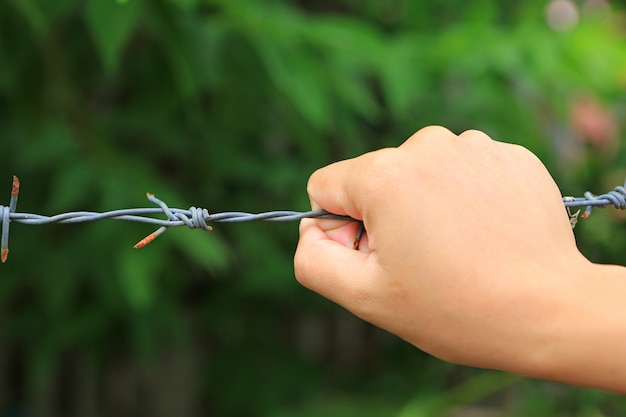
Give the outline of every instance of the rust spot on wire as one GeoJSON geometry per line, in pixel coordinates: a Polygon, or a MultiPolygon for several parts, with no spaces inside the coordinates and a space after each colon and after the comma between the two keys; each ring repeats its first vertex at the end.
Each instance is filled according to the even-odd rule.
{"type": "Polygon", "coordinates": [[[158,236],[155,231],[144,238],[132,247],[136,248],[134,249],[138,249],[142,248],[153,241],[158,236]]]}
{"type": "Polygon", "coordinates": [[[20,184],[19,180],[17,176],[13,176],[12,189],[11,194],[11,198],[13,199],[17,199],[19,191],[20,184]]]}
{"type": "Polygon", "coordinates": [[[365,229],[363,224],[365,223],[361,222],[357,231],[353,245],[353,249],[358,251],[360,248],[360,244],[363,233],[365,229]]]}
{"type": "Polygon", "coordinates": [[[2,227],[2,232],[0,236],[0,262],[5,263],[8,257],[9,251],[8,247],[9,227],[12,215],[15,214],[19,191],[20,182],[17,176],[13,176],[12,186],[9,207],[0,206],[0,216],[2,227]]]}

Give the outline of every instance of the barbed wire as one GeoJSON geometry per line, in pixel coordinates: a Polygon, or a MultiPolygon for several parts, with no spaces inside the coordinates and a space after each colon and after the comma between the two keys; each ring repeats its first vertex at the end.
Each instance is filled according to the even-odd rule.
{"type": "Polygon", "coordinates": [[[4,264],[8,257],[9,224],[13,221],[24,224],[37,225],[53,223],[80,223],[106,219],[122,220],[150,224],[160,226],[156,231],[150,234],[133,246],[137,248],[142,248],[151,242],[170,227],[186,226],[192,229],[198,228],[209,231],[213,228],[206,223],[213,222],[234,223],[258,220],[280,222],[296,221],[305,218],[320,218],[346,220],[355,220],[348,216],[336,215],[323,210],[318,210],[302,212],[294,211],[274,211],[261,213],[235,212],[226,212],[210,214],[207,209],[194,207],[187,209],[169,208],[166,204],[151,193],[147,193],[148,200],[158,206],[157,208],[144,208],[122,209],[104,212],[82,211],[68,212],[50,216],[28,213],[17,213],[16,208],[20,185],[19,179],[14,175],[9,206],[0,206],[0,223],[1,227],[0,242],[0,259],[4,264]],[[164,213],[167,219],[159,219],[151,216],[164,213]]]}
{"type": "MultiPolygon", "coordinates": [[[[0,223],[1,227],[0,242],[0,259],[4,264],[8,257],[9,226],[12,221],[25,224],[38,225],[53,223],[80,223],[106,219],[129,221],[161,226],[157,230],[147,236],[134,245],[135,248],[142,248],[151,242],[170,227],[186,226],[192,229],[212,230],[209,222],[236,223],[261,220],[279,222],[297,221],[306,218],[318,218],[360,221],[348,216],[334,214],[324,210],[301,211],[273,211],[260,213],[234,212],[209,213],[208,209],[193,207],[186,209],[170,208],[153,194],[147,193],[148,200],[159,207],[143,208],[121,209],[104,212],[82,211],[68,212],[50,216],[28,213],[17,213],[16,209],[20,185],[19,179],[14,175],[9,206],[0,205],[0,223]],[[159,214],[163,214],[168,218],[162,219],[150,217],[159,214]]],[[[591,213],[593,207],[603,207],[611,205],[619,209],[626,209],[626,190],[622,185],[607,193],[597,196],[589,192],[584,193],[584,197],[579,198],[569,197],[563,197],[563,201],[568,213],[572,227],[576,225],[581,209],[572,214],[570,208],[585,207],[584,211],[580,217],[587,218],[591,213]]],[[[355,248],[357,248],[363,229],[362,224],[355,240],[355,248]]]]}

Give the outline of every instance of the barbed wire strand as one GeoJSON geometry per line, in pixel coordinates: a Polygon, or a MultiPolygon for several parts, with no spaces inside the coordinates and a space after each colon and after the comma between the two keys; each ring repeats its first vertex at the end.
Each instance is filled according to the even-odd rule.
{"type": "MultiPolygon", "coordinates": [[[[0,223],[2,228],[0,236],[0,259],[2,263],[6,262],[8,255],[9,226],[12,221],[25,224],[38,225],[53,223],[80,223],[106,219],[129,221],[161,226],[157,230],[147,236],[133,246],[140,249],[150,243],[170,227],[186,226],[192,229],[198,228],[208,231],[213,230],[208,222],[236,223],[261,220],[279,222],[297,221],[306,218],[321,218],[354,221],[361,221],[348,216],[334,214],[324,210],[300,211],[273,211],[260,213],[236,212],[225,212],[210,214],[207,209],[194,207],[187,209],[170,208],[153,194],[147,193],[148,200],[159,207],[143,208],[121,209],[104,212],[81,211],[69,212],[48,216],[37,214],[16,212],[16,208],[20,185],[19,179],[14,175],[9,206],[0,206],[0,223]],[[150,217],[159,214],[164,214],[168,219],[161,219],[150,217]]],[[[593,207],[603,207],[611,205],[619,209],[626,209],[626,190],[622,185],[607,193],[597,196],[589,192],[584,193],[584,197],[577,198],[571,197],[563,197],[563,203],[569,215],[572,228],[576,225],[581,209],[573,214],[569,209],[579,207],[586,207],[581,217],[586,219],[590,215],[593,207]]],[[[361,224],[353,247],[358,248],[364,229],[361,224]]]]}

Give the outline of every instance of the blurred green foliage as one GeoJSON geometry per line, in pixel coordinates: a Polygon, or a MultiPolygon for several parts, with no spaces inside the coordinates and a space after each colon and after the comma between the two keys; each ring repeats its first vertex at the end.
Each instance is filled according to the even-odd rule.
{"type": "MultiPolygon", "coordinates": [[[[499,2],[495,0],[421,2],[405,0],[272,1],[268,0],[7,0],[0,3],[0,165],[8,201],[11,173],[23,180],[18,211],[47,214],[78,210],[104,210],[146,206],[145,191],[152,191],[173,207],[204,206],[211,211],[307,209],[306,179],[315,168],[383,146],[396,146],[421,126],[440,123],[454,130],[482,129],[496,139],[523,144],[541,157],[568,195],[580,195],[586,188],[603,193],[624,179],[626,162],[618,125],[624,113],[626,55],[621,10],[588,6],[602,2],[579,2],[580,22],[568,30],[553,30],[545,21],[546,0],[499,2]]],[[[112,221],[77,225],[11,226],[11,259],[0,269],[0,415],[75,416],[133,415],[304,416],[445,416],[460,407],[496,407],[506,416],[587,416],[624,415],[626,406],[612,395],[449,365],[424,355],[401,341],[359,321],[294,283],[291,260],[297,236],[297,225],[263,224],[217,225],[213,233],[174,229],[140,252],[131,245],[152,230],[147,226],[112,221]]],[[[581,223],[577,230],[581,248],[595,261],[623,263],[626,244],[622,215],[607,208],[581,223]]]]}

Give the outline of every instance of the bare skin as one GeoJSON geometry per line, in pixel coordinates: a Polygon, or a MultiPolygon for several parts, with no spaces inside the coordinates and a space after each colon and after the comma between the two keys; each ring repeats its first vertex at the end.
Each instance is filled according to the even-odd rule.
{"type": "Polygon", "coordinates": [[[322,168],[311,176],[308,187],[312,208],[348,215],[364,222],[365,230],[358,251],[352,249],[358,223],[332,220],[302,220],[295,262],[296,279],[304,286],[340,304],[358,316],[401,337],[421,349],[447,361],[479,367],[504,370],[530,376],[626,394],[626,268],[590,263],[578,250],[559,189],[541,162],[523,147],[497,142],[479,131],[468,131],[458,136],[444,128],[435,126],[421,129],[399,147],[380,150],[322,168]]]}

